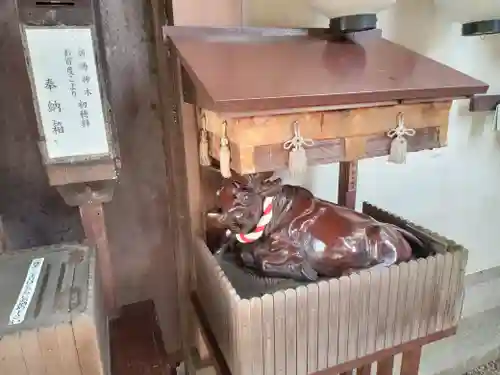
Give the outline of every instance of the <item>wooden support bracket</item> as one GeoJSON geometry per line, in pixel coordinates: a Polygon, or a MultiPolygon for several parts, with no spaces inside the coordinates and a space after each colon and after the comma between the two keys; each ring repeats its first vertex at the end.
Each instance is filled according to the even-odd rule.
{"type": "Polygon", "coordinates": [[[57,189],[67,204],[74,207],[92,203],[107,203],[111,201],[113,197],[116,180],[106,180],[102,181],[99,181],[84,183],[57,186],[57,189]]]}
{"type": "Polygon", "coordinates": [[[87,242],[90,246],[96,246],[98,265],[101,277],[106,309],[109,315],[113,315],[116,308],[116,300],[114,288],[114,280],[113,263],[109,246],[104,214],[104,209],[103,204],[112,200],[116,180],[107,180],[87,183],[58,186],[57,189],[67,204],[71,206],[78,206],[87,242]]]}
{"type": "Polygon", "coordinates": [[[470,99],[469,112],[478,112],[495,111],[497,106],[500,105],[500,94],[479,94],[474,96],[470,99]]]}

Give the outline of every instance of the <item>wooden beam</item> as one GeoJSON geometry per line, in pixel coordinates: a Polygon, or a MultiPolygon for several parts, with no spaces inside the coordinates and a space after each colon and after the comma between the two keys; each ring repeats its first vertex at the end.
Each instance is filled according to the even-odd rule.
{"type": "MultiPolygon", "coordinates": [[[[387,155],[389,154],[391,139],[385,134],[381,134],[370,136],[318,140],[311,146],[305,147],[309,166],[356,160],[387,155]]],[[[288,168],[288,159],[289,153],[280,143],[253,147],[249,146],[240,146],[232,141],[230,145],[231,157],[231,167],[236,173],[244,174],[279,170],[288,168]]],[[[408,138],[408,152],[414,152],[429,149],[438,148],[446,144],[446,136],[447,124],[440,128],[431,128],[417,129],[415,135],[408,138]]],[[[209,133],[210,155],[218,161],[220,153],[220,138],[209,133]]]]}
{"type": "Polygon", "coordinates": [[[223,123],[227,121],[227,136],[229,140],[240,145],[251,146],[266,145],[287,142],[293,135],[295,121],[299,125],[301,136],[315,140],[367,136],[383,134],[396,127],[398,114],[402,112],[405,126],[412,129],[419,129],[433,127],[440,127],[448,123],[449,111],[452,101],[443,102],[378,106],[367,108],[357,108],[337,110],[314,111],[282,114],[255,114],[254,116],[233,118],[229,117],[225,114],[208,111],[203,111],[206,118],[206,130],[221,137],[224,132],[223,123]]]}

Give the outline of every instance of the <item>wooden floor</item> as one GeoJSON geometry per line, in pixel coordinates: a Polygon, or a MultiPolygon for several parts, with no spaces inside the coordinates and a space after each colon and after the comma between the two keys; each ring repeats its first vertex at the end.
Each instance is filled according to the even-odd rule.
{"type": "Polygon", "coordinates": [[[158,323],[154,305],[152,301],[145,301],[123,307],[120,316],[110,322],[110,335],[111,355],[112,375],[172,375],[176,374],[176,369],[175,365],[170,365],[165,349],[160,329],[158,323]]]}

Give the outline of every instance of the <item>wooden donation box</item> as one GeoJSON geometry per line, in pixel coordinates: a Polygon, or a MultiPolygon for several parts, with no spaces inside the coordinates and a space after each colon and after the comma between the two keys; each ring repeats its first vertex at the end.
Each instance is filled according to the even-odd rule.
{"type": "MultiPolygon", "coordinates": [[[[388,161],[403,164],[407,152],[432,149],[446,145],[449,108],[453,100],[485,92],[487,85],[457,71],[384,39],[377,30],[351,35],[341,40],[332,40],[325,29],[228,29],[165,27],[165,35],[173,45],[181,66],[183,100],[197,107],[201,165],[219,165],[223,175],[276,171],[298,166],[340,162],[339,203],[353,207],[356,184],[356,160],[387,155],[388,161]]],[[[375,362],[379,374],[392,374],[394,355],[403,353],[401,375],[417,375],[422,345],[455,334],[462,308],[467,251],[452,241],[366,203],[362,209],[377,220],[398,225],[424,241],[431,255],[383,268],[369,269],[347,276],[265,291],[249,290],[248,284],[228,274],[200,237],[193,248],[196,276],[192,302],[219,371],[242,375],[274,374],[349,373],[357,368],[358,374],[369,374],[375,362]]]]}
{"type": "Polygon", "coordinates": [[[102,314],[102,296],[100,292],[100,281],[96,267],[95,252],[89,248],[77,245],[60,245],[0,254],[0,356],[0,375],[27,375],[44,374],[87,375],[109,374],[109,359],[107,318],[102,314]]]}

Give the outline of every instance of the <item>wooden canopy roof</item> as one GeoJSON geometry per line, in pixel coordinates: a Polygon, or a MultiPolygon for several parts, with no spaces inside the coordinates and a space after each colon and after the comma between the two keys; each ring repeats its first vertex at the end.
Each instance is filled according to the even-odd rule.
{"type": "Polygon", "coordinates": [[[447,99],[470,96],[487,91],[488,85],[467,75],[385,39],[376,31],[357,34],[345,41],[329,41],[324,29],[215,28],[165,26],[164,36],[171,39],[180,57],[183,66],[194,86],[196,97],[191,99],[201,107],[218,112],[241,112],[322,106],[353,105],[387,101],[447,99]]]}

